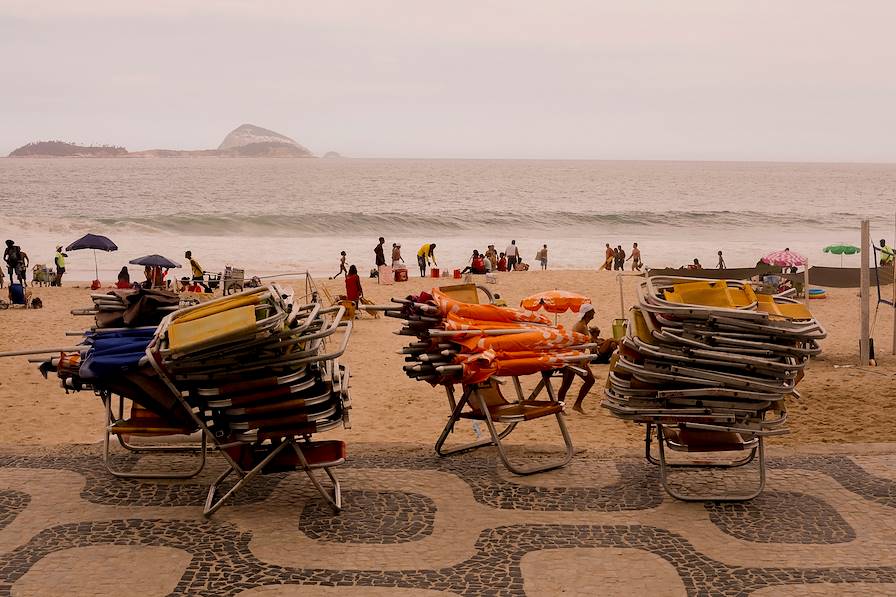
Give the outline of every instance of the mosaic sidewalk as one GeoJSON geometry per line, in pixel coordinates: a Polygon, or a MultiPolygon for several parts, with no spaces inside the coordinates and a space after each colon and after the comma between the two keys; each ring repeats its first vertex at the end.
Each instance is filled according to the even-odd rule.
{"type": "MultiPolygon", "coordinates": [[[[198,479],[182,482],[118,480],[106,474],[94,445],[35,454],[12,448],[0,449],[0,595],[258,595],[435,597],[439,595],[595,595],[652,593],[656,595],[896,595],[896,448],[853,446],[826,453],[771,452],[767,491],[747,504],[685,503],[668,498],[659,486],[657,469],[634,455],[582,453],[565,469],[520,479],[505,473],[490,449],[442,460],[423,447],[349,444],[350,462],[335,470],[342,482],[345,510],[334,517],[302,474],[264,476],[208,521],[201,516],[207,482],[224,467],[216,456],[198,479]]],[[[119,456],[118,466],[148,469],[162,461],[156,456],[119,456]]],[[[749,483],[756,472],[752,465],[716,480],[728,484],[749,483]]],[[[681,472],[676,482],[693,481],[692,474],[681,472]]]]}

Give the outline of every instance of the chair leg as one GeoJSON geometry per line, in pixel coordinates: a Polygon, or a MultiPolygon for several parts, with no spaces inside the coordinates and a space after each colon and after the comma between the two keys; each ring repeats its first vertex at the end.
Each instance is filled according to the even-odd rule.
{"type": "MultiPolygon", "coordinates": [[[[482,411],[485,415],[485,420],[494,444],[498,449],[500,458],[508,470],[515,474],[523,476],[563,467],[571,461],[574,455],[574,449],[570,435],[564,421],[562,412],[555,415],[559,427],[564,441],[566,452],[562,459],[542,464],[526,467],[515,465],[509,459],[502,443],[502,436],[498,434],[484,398],[476,391],[476,397],[479,401],[482,411]]],[[[552,395],[552,390],[548,384],[548,393],[552,395]]]]}
{"type": "MultiPolygon", "coordinates": [[[[200,461],[195,468],[181,472],[148,472],[138,473],[113,469],[110,461],[111,453],[110,444],[111,426],[116,420],[113,415],[111,403],[112,396],[104,397],[107,423],[105,429],[103,441],[103,462],[106,469],[110,474],[118,478],[141,479],[187,479],[195,477],[204,469],[207,453],[207,439],[203,432],[199,446],[151,446],[135,448],[126,443],[117,433],[118,442],[124,447],[134,453],[145,452],[180,452],[199,453],[200,461]]],[[[119,405],[119,420],[123,414],[123,397],[119,405]]]]}
{"type": "MultiPolygon", "coordinates": [[[[659,452],[660,474],[662,484],[667,493],[677,499],[684,501],[747,501],[756,497],[764,490],[766,479],[766,467],[763,436],[759,436],[758,441],[759,471],[759,481],[755,490],[741,495],[686,495],[673,489],[668,482],[668,473],[667,468],[673,468],[667,465],[665,454],[665,441],[661,425],[657,425],[657,441],[659,452]]],[[[692,468],[715,468],[707,465],[696,465],[692,468]]],[[[748,456],[750,460],[742,459],[748,462],[753,458],[748,456]]],[[[683,468],[688,465],[678,465],[683,468]]],[[[756,452],[755,447],[751,452],[756,452]]]]}
{"type": "MultiPolygon", "coordinates": [[[[487,446],[494,445],[494,440],[490,438],[477,441],[450,448],[444,448],[444,444],[460,417],[462,410],[468,403],[471,390],[467,389],[463,394],[460,400],[455,404],[450,417],[438,439],[435,445],[435,450],[439,456],[445,456],[460,453],[487,446]]],[[[508,435],[514,430],[516,423],[511,423],[498,434],[498,438],[502,439],[508,435]]]]}
{"type": "Polygon", "coordinates": [[[275,448],[259,463],[249,471],[244,471],[234,464],[218,477],[209,489],[203,514],[208,517],[220,508],[233,495],[238,491],[254,477],[284,449],[290,445],[291,441],[284,441],[275,448]],[[231,472],[236,472],[241,478],[222,497],[215,501],[215,497],[218,485],[229,476],[231,472]]]}
{"type": "Polygon", "coordinates": [[[299,445],[294,442],[291,442],[304,471],[316,489],[334,511],[337,515],[342,509],[341,492],[341,487],[338,481],[331,471],[329,467],[322,467],[333,484],[332,494],[325,489],[313,474],[313,470],[308,463],[299,445]]]}

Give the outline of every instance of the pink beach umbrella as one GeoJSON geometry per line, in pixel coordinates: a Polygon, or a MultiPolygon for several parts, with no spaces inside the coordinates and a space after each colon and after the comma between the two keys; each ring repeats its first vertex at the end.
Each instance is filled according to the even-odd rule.
{"type": "Polygon", "coordinates": [[[793,267],[804,266],[804,302],[808,303],[809,285],[809,274],[808,259],[804,256],[789,249],[790,248],[786,248],[782,251],[776,251],[767,255],[761,259],[762,262],[771,265],[782,267],[793,267]]]}
{"type": "Polygon", "coordinates": [[[791,267],[806,266],[809,260],[804,256],[787,248],[786,249],[773,252],[767,255],[761,259],[762,262],[771,265],[782,267],[791,267]]]}

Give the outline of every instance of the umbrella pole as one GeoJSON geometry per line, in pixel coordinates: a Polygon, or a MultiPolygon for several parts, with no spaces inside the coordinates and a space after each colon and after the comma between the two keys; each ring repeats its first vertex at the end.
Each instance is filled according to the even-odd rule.
{"type": "Polygon", "coordinates": [[[93,251],[95,263],[95,279],[98,280],[98,267],[96,254],[96,250],[94,248],[93,251]]]}

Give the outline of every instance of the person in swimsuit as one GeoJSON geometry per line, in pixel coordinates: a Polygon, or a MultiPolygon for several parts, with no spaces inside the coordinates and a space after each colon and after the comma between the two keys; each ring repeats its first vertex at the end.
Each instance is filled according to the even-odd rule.
{"type": "Polygon", "coordinates": [[[346,252],[341,250],[340,268],[338,273],[330,279],[334,279],[338,278],[340,274],[347,275],[348,271],[346,267],[346,252]]]}
{"type": "Polygon", "coordinates": [[[641,271],[642,264],[640,250],[637,243],[633,243],[632,253],[626,261],[631,260],[632,262],[631,271],[641,271]]]}
{"type": "Polygon", "coordinates": [[[615,253],[613,249],[608,242],[605,245],[606,248],[605,253],[605,261],[600,269],[606,270],[608,271],[612,270],[613,265],[615,257],[615,253]]]}

